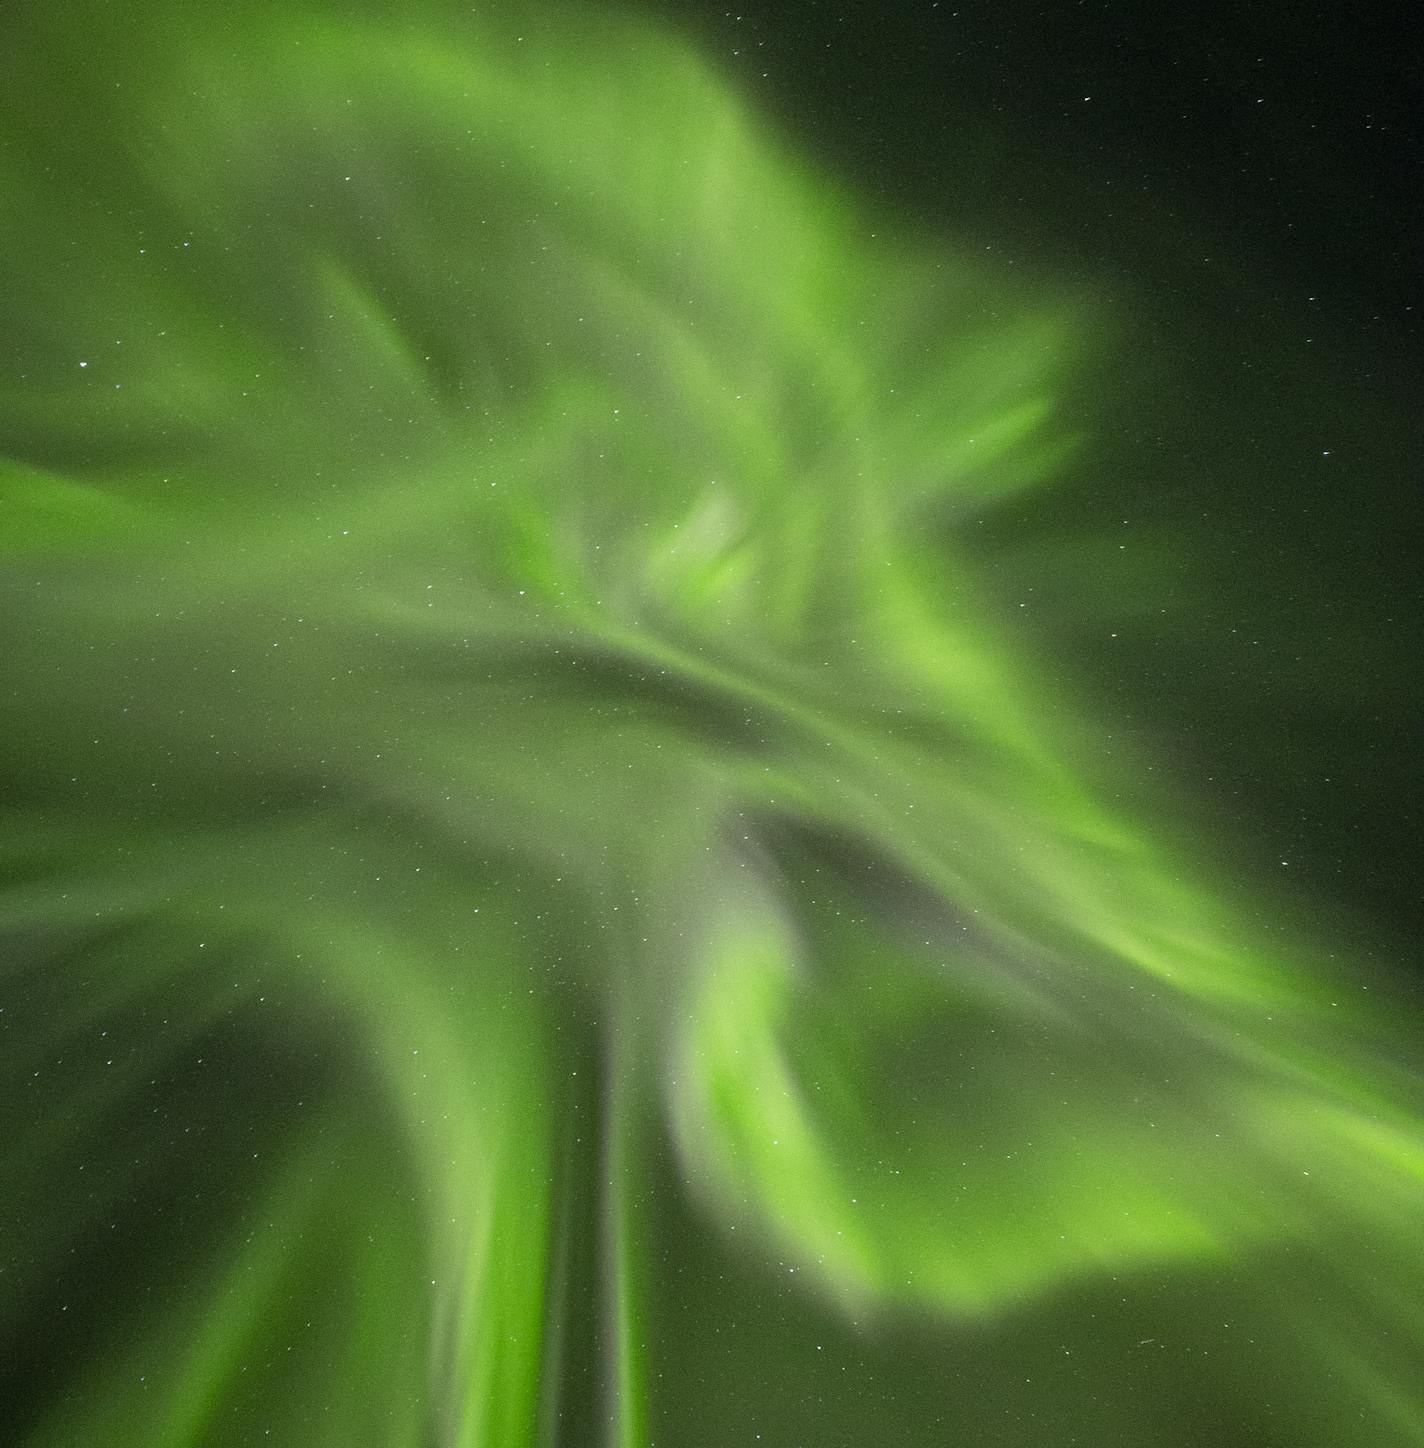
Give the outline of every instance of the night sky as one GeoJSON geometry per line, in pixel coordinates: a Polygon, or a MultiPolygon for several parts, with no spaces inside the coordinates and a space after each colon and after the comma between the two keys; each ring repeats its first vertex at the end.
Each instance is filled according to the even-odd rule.
{"type": "MultiPolygon", "coordinates": [[[[1131,4],[800,5],[708,10],[694,32],[822,163],[926,230],[1095,290],[1127,337],[1096,445],[1120,449],[1111,464],[1017,515],[986,520],[1010,571],[1015,547],[1036,544],[1035,569],[1065,530],[1110,527],[1121,508],[1178,536],[1172,575],[1155,581],[1172,623],[1122,632],[1110,657],[1067,632],[1057,645],[1191,773],[1191,791],[1246,827],[1268,831],[1329,890],[1416,925],[1413,854],[1418,802],[1400,783],[1417,778],[1420,511],[1418,405],[1424,161],[1419,46],[1403,6],[1213,4],[1152,12],[1131,4]]],[[[1047,622],[1062,625],[1083,581],[1065,572],[1047,622]]]]}
{"type": "Polygon", "coordinates": [[[1387,7],[1096,4],[456,5],[443,0],[236,0],[227,6],[14,0],[0,19],[0,1446],[24,1448],[1416,1448],[1424,1444],[1424,1059],[1417,946],[1420,120],[1418,46],[1387,7]]]}

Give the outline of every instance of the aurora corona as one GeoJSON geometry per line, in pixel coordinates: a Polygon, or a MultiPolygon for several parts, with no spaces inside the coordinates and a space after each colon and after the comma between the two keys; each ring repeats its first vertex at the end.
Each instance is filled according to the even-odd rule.
{"type": "Polygon", "coordinates": [[[1111,342],[1088,297],[1056,298],[930,241],[899,238],[788,150],[689,47],[630,15],[478,18],[435,4],[242,4],[22,7],[6,20],[0,585],[6,622],[0,984],[4,1016],[0,1312],[14,1443],[30,1448],[199,1448],[264,1442],[333,1448],[992,1443],[1388,1445],[1418,1444],[1423,1142],[1417,1057],[1375,982],[1241,891],[1146,789],[1143,759],[1097,748],[1091,708],[1055,681],[979,592],[967,536],[979,509],[1044,487],[1082,439],[1058,406],[1063,380],[1111,342]],[[1198,1345],[1164,1367],[1166,1338],[1198,1345]]]}

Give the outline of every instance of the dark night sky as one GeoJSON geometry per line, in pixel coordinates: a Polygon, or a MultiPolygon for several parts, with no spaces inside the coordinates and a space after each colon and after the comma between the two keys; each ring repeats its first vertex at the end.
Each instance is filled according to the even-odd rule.
{"type": "Polygon", "coordinates": [[[1060,3],[825,3],[803,0],[724,11],[708,7],[702,22],[740,74],[770,91],[798,128],[861,182],[934,220],[963,226],[966,208],[988,202],[1055,246],[1076,245],[1086,259],[1139,269],[1152,263],[1139,231],[1166,216],[1182,218],[1238,253],[1265,257],[1284,287],[1299,283],[1348,317],[1403,322],[1416,302],[1421,100],[1417,78],[1420,54],[1401,7],[1216,4],[1188,7],[1060,3]],[[984,175],[979,153],[999,163],[984,175]]]}
{"type": "Polygon", "coordinates": [[[1403,7],[1223,4],[1186,7],[1095,4],[798,2],[670,9],[676,24],[691,28],[795,140],[856,189],[958,244],[1083,286],[1109,300],[1123,323],[1127,368],[1104,379],[1103,396],[1078,398],[1102,450],[1088,468],[1024,511],[983,519],[984,536],[1001,547],[1004,596],[1018,596],[1032,570],[1051,648],[1178,772],[1190,793],[1243,831],[1242,869],[1263,875],[1287,856],[1306,897],[1321,891],[1410,931],[1417,891],[1407,863],[1416,834],[1420,521],[1415,418],[1424,358],[1419,325],[1421,117],[1419,50],[1403,7]],[[1114,624],[1120,648],[1101,650],[1102,613],[1079,605],[1079,582],[1054,539],[1102,533],[1127,521],[1172,541],[1152,618],[1114,624]]]}

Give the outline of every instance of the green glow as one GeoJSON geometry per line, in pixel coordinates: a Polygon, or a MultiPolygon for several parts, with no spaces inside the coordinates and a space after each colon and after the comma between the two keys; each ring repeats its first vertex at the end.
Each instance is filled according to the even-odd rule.
{"type": "Polygon", "coordinates": [[[1417,1444],[1424,1146],[1416,1055],[1379,982],[1332,960],[1331,942],[1213,865],[1123,743],[1099,751],[1091,716],[983,599],[970,534],[979,509],[1046,484],[1083,441],[1058,414],[1064,379],[1112,346],[1088,299],[1056,300],[870,217],[802,165],[685,46],[627,15],[477,20],[429,1],[404,6],[19,7],[4,20],[0,544],[6,648],[3,1021],[0,1331],[40,1363],[16,1441],[39,1448],[196,1448],[257,1442],[459,1448],[744,1442],[765,1423],[769,1442],[1041,1442],[1051,1420],[1098,1444],[1205,1442],[1163,1403],[1221,1402],[1248,1442],[1417,1444]],[[1166,1387],[1136,1387],[1146,1347],[1187,1342],[1166,1387]],[[975,1385],[939,1389],[905,1339],[930,1360],[977,1364],[975,1385]]]}

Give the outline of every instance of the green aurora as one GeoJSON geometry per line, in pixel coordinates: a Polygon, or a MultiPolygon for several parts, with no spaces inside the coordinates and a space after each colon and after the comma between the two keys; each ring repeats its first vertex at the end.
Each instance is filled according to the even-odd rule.
{"type": "Polygon", "coordinates": [[[438,5],[242,4],[19,6],[4,22],[0,585],[5,621],[0,923],[0,1314],[10,1442],[29,1448],[629,1448],[1010,1445],[1381,1448],[1424,1443],[1424,1131],[1417,1038],[1390,982],[1229,871],[1123,736],[1105,749],[1101,709],[1042,663],[978,583],[970,532],[978,510],[1046,488],[1087,439],[1060,401],[1113,344],[1089,297],[1017,279],[879,219],[801,162],[689,46],[630,14],[581,12],[540,24],[459,15],[438,5]]]}

